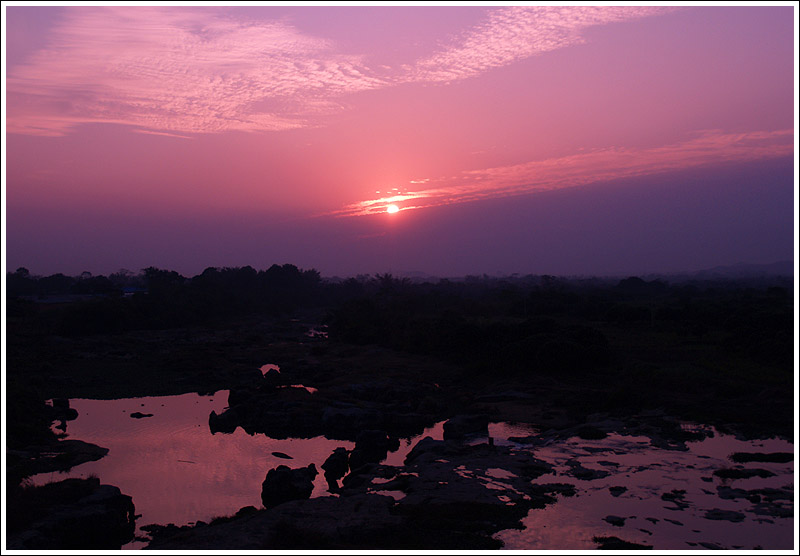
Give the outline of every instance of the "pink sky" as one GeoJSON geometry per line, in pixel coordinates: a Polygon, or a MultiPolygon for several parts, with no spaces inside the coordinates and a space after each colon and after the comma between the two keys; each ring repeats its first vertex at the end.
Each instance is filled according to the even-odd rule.
{"type": "Polygon", "coordinates": [[[287,262],[333,274],[414,270],[443,275],[491,272],[573,273],[652,272],[694,269],[741,262],[770,262],[793,258],[794,52],[796,9],[789,4],[765,7],[623,6],[295,6],[213,7],[197,6],[6,7],[6,227],[8,269],[25,266],[35,273],[105,273],[154,265],[192,275],[209,266],[264,266],[287,262]],[[588,241],[580,242],[583,226],[598,203],[608,207],[588,241]],[[671,219],[657,230],[635,220],[652,211],[649,221],[671,219]],[[716,223],[706,242],[688,239],[708,232],[709,221],[716,223]],[[522,209],[519,222],[507,216],[522,209]],[[486,233],[475,235],[476,219],[486,233]],[[387,215],[389,203],[402,210],[387,215]]]}

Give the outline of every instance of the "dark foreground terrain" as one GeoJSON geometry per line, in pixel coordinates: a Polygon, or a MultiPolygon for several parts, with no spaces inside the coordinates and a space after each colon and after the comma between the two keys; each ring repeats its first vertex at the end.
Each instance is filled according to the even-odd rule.
{"type": "MultiPolygon", "coordinates": [[[[676,447],[703,434],[680,425],[684,421],[703,423],[745,438],[793,437],[793,303],[790,279],[666,283],[658,280],[564,280],[549,276],[414,283],[387,275],[326,282],[316,272],[278,265],[260,273],[251,268],[209,269],[194,278],[152,268],[137,276],[121,273],[107,277],[31,277],[22,269],[8,276],[7,387],[7,485],[9,548],[48,549],[118,548],[133,539],[136,502],[100,478],[33,487],[24,479],[34,473],[67,469],[105,455],[104,447],[59,438],[57,425],[75,418],[68,398],[118,398],[230,390],[228,410],[209,416],[209,431],[224,433],[238,428],[276,438],[329,438],[355,442],[354,449],[336,452],[318,469],[264,469],[263,507],[244,507],[235,515],[189,527],[153,526],[150,548],[217,549],[501,548],[495,532],[515,527],[531,508],[542,507],[572,493],[570,484],[532,482],[550,471],[550,463],[489,443],[464,442],[474,434],[485,434],[489,422],[531,423],[542,433],[532,443],[558,438],[601,438],[616,431],[649,436],[655,445],[676,447]],[[380,463],[400,438],[409,438],[444,420],[444,440],[420,440],[400,468],[380,463]],[[500,496],[457,470],[505,469],[515,477],[500,496]],[[309,499],[308,480],[323,473],[334,496],[309,499]],[[401,498],[376,493],[367,487],[378,482],[401,498]],[[262,375],[261,364],[280,361],[280,371],[262,375]],[[285,387],[295,384],[313,385],[317,392],[285,387]]],[[[631,548],[623,538],[598,539],[599,548],[631,548]]],[[[755,492],[741,496],[781,497],[755,492]]]]}

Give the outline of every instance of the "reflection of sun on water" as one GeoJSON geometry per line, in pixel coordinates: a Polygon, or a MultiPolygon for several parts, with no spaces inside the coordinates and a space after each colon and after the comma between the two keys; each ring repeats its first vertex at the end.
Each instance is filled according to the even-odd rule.
{"type": "Polygon", "coordinates": [[[387,206],[386,211],[388,213],[395,213],[399,212],[400,208],[396,205],[392,204],[387,206]]]}

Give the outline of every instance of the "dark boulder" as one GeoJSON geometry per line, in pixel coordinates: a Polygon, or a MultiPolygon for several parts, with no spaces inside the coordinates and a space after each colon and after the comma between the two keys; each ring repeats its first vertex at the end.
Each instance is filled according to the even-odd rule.
{"type": "Polygon", "coordinates": [[[732,454],[729,456],[732,461],[737,463],[756,462],[762,462],[785,463],[791,462],[794,458],[794,454],[786,452],[770,453],[750,453],[738,452],[732,454]]]}
{"type": "Polygon", "coordinates": [[[343,407],[327,407],[323,412],[321,417],[323,433],[330,438],[349,439],[356,438],[360,431],[367,429],[375,429],[383,426],[384,418],[380,412],[372,409],[364,409],[350,405],[343,407]]]}
{"type": "Polygon", "coordinates": [[[49,414],[48,416],[51,421],[55,421],[58,420],[62,422],[77,419],[79,413],[75,409],[70,407],[69,399],[64,398],[53,398],[51,406],[46,406],[49,414]]]}
{"type": "Polygon", "coordinates": [[[85,479],[71,479],[31,489],[26,495],[36,502],[36,516],[31,523],[17,523],[21,517],[15,516],[8,545],[8,549],[33,550],[119,550],[123,545],[133,540],[135,527],[135,509],[131,497],[123,494],[114,486],[100,484],[98,478],[85,479]]]}
{"type": "Polygon", "coordinates": [[[408,453],[404,461],[406,465],[417,460],[431,461],[439,457],[446,449],[446,444],[444,441],[436,440],[429,436],[426,436],[417,442],[417,443],[408,453]]]}
{"type": "Polygon", "coordinates": [[[333,452],[325,461],[321,466],[324,472],[324,476],[332,491],[338,490],[338,480],[342,478],[348,471],[348,450],[342,447],[338,447],[333,452]]]}
{"type": "Polygon", "coordinates": [[[357,435],[355,447],[350,455],[350,469],[356,469],[367,463],[378,463],[385,458],[390,450],[397,450],[399,447],[399,440],[391,438],[384,430],[363,430],[357,435]]]}
{"type": "Polygon", "coordinates": [[[627,487],[621,486],[610,486],[609,489],[610,494],[615,497],[618,497],[624,493],[628,490],[627,487]]]}
{"type": "Polygon", "coordinates": [[[139,419],[153,416],[153,414],[148,414],[139,412],[135,412],[130,414],[131,419],[132,418],[139,419]]]}
{"type": "Polygon", "coordinates": [[[713,475],[717,476],[724,479],[747,479],[755,477],[764,478],[771,477],[775,475],[772,471],[761,469],[729,468],[722,468],[714,471],[713,475]]]}
{"type": "Polygon", "coordinates": [[[225,433],[233,433],[239,424],[238,416],[234,410],[228,409],[218,415],[213,409],[209,416],[209,428],[211,433],[214,434],[218,432],[225,433]]]}
{"type": "Polygon", "coordinates": [[[484,415],[460,415],[452,418],[445,422],[443,428],[443,438],[446,440],[459,440],[470,435],[488,435],[488,416],[484,415]]]}
{"type": "Polygon", "coordinates": [[[276,468],[269,470],[262,484],[262,491],[261,496],[263,505],[267,508],[273,507],[282,503],[292,500],[309,498],[314,488],[313,480],[319,474],[313,463],[304,468],[292,469],[282,464],[276,468]]]}

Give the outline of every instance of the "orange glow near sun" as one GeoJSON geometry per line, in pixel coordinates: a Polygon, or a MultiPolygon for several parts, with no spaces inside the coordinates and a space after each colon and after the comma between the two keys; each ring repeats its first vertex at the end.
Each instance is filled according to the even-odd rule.
{"type": "Polygon", "coordinates": [[[388,213],[395,213],[399,212],[400,208],[396,205],[392,204],[387,206],[386,211],[388,213]]]}

